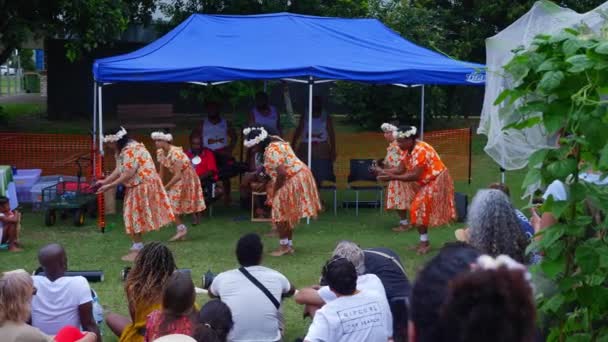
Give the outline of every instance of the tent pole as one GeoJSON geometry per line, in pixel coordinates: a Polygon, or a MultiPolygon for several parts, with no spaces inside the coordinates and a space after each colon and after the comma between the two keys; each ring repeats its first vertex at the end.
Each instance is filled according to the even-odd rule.
{"type": "MultiPolygon", "coordinates": [[[[308,167],[312,170],[312,149],[311,151],[312,143],[312,115],[313,95],[313,91],[314,81],[312,75],[309,78],[309,87],[308,110],[308,159],[308,167]]],[[[310,218],[307,218],[307,224],[310,224],[310,218]]]]}
{"type": "Polygon", "coordinates": [[[421,100],[420,119],[420,140],[424,140],[424,126],[425,106],[425,87],[423,84],[421,87],[421,100]]]}
{"type": "Polygon", "coordinates": [[[264,82],[263,85],[263,89],[264,93],[267,93],[267,80],[262,81],[264,82]]]}
{"type": "Polygon", "coordinates": [[[102,90],[103,84],[100,83],[98,86],[98,116],[99,122],[98,126],[99,134],[99,152],[102,157],[104,155],[103,144],[103,112],[102,101],[102,90]]]}
{"type": "Polygon", "coordinates": [[[95,150],[97,146],[97,95],[96,82],[94,79],[93,86],[93,127],[92,138],[93,156],[92,160],[93,174],[95,173],[97,160],[95,150]]]}

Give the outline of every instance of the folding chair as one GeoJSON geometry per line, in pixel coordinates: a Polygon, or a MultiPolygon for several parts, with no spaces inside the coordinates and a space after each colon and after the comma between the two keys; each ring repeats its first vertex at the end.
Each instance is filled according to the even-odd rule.
{"type": "Polygon", "coordinates": [[[384,187],[378,184],[376,177],[370,170],[374,160],[372,159],[350,159],[350,172],[348,178],[348,189],[355,191],[356,197],[355,204],[356,212],[356,216],[358,216],[359,210],[359,191],[373,191],[377,193],[376,201],[379,202],[379,208],[382,213],[383,205],[384,187]],[[372,182],[376,185],[363,186],[353,185],[352,183],[361,181],[366,182],[372,182]]]}

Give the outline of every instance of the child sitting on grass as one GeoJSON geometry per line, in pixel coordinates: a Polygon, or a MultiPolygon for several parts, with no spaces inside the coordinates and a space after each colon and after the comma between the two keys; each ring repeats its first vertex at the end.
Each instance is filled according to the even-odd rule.
{"type": "Polygon", "coordinates": [[[21,251],[19,240],[19,229],[21,218],[21,213],[18,211],[11,211],[8,197],[0,196],[0,244],[8,244],[8,250],[11,252],[17,252],[21,251]]]}

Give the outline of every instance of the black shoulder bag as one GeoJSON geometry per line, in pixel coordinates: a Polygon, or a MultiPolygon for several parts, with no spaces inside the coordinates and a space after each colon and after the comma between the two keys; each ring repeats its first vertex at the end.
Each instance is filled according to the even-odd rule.
{"type": "Polygon", "coordinates": [[[248,272],[244,267],[240,267],[239,270],[243,275],[247,278],[257,287],[264,293],[273,304],[278,311],[280,307],[280,302],[273,296],[267,288],[248,272]]]}

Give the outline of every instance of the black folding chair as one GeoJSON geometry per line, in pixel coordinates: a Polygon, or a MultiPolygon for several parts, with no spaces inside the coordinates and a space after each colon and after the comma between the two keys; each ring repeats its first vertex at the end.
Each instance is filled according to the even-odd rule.
{"type": "Polygon", "coordinates": [[[359,210],[359,192],[364,191],[374,191],[377,195],[376,203],[379,203],[380,210],[382,213],[383,205],[384,187],[378,184],[376,177],[371,171],[374,160],[372,159],[350,159],[350,172],[348,178],[348,189],[355,191],[356,197],[355,204],[356,212],[356,216],[358,216],[359,210]],[[361,186],[351,184],[355,182],[372,182],[376,185],[361,186]]]}

